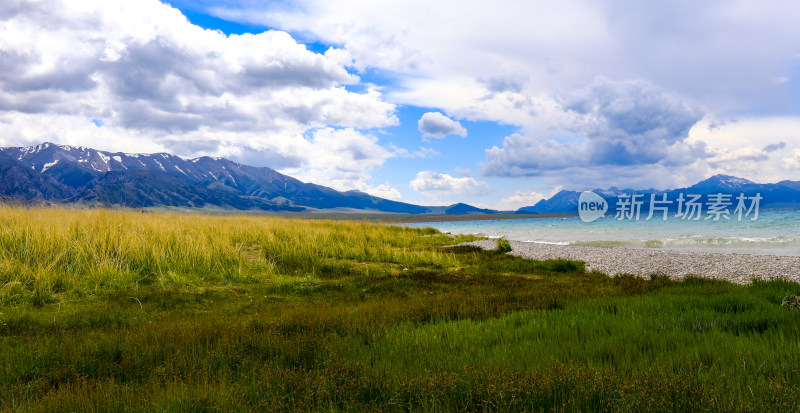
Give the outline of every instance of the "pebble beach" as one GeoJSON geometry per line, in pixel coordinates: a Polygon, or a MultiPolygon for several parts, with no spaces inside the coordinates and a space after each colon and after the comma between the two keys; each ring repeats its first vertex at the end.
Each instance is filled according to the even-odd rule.
{"type": "MultiPolygon", "coordinates": [[[[555,259],[566,259],[586,262],[586,271],[598,271],[609,275],[628,274],[646,277],[655,274],[678,278],[693,276],[722,279],[741,284],[748,284],[754,279],[783,279],[800,282],[800,256],[755,255],[735,253],[716,253],[688,252],[654,249],[641,249],[614,247],[597,247],[547,244],[517,241],[509,241],[512,250],[509,254],[538,260],[555,259]]],[[[496,249],[496,240],[481,240],[463,244],[476,246],[486,249],[496,249]]]]}

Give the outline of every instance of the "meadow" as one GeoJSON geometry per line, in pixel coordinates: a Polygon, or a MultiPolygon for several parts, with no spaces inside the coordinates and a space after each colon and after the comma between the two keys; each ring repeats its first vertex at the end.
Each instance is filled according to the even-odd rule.
{"type": "Polygon", "coordinates": [[[455,245],[474,238],[466,236],[451,237],[429,228],[416,229],[356,221],[309,220],[268,216],[187,214],[91,209],[1,207],[0,212],[0,411],[478,411],[796,411],[800,409],[800,284],[783,281],[755,282],[747,286],[700,278],[677,281],[662,277],[609,276],[584,270],[583,263],[560,260],[534,261],[505,255],[508,245],[500,241],[496,252],[455,245]]]}

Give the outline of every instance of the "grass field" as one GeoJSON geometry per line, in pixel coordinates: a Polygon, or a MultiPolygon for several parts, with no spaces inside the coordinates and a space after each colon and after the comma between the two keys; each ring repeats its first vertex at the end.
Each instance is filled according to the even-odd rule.
{"type": "Polygon", "coordinates": [[[759,282],[745,286],[697,278],[679,282],[663,278],[610,277],[584,271],[582,263],[565,261],[538,262],[468,247],[447,247],[472,238],[445,236],[431,229],[413,229],[360,222],[115,211],[0,207],[0,411],[451,411],[798,411],[800,407],[800,310],[781,303],[800,294],[799,284],[781,281],[759,282]]]}

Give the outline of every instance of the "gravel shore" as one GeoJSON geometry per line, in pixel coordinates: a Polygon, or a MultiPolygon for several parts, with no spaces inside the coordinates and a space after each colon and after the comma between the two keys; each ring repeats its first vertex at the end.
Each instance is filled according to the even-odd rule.
{"type": "MultiPolygon", "coordinates": [[[[628,274],[647,276],[654,274],[666,275],[673,278],[682,278],[688,275],[729,280],[736,283],[745,284],[756,278],[768,280],[780,278],[800,282],[800,257],[792,256],[757,255],[726,253],[683,252],[654,249],[637,249],[555,245],[515,241],[508,241],[513,248],[509,254],[540,260],[549,259],[566,259],[584,261],[588,271],[598,271],[609,275],[628,274]]],[[[496,240],[482,240],[463,244],[477,246],[487,249],[496,249],[496,240]]]]}

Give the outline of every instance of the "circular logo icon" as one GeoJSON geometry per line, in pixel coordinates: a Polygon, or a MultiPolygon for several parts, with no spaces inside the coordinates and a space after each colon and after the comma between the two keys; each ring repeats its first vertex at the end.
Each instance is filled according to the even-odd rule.
{"type": "Polygon", "coordinates": [[[578,204],[579,216],[582,221],[587,222],[591,222],[601,217],[603,217],[608,209],[608,204],[604,198],[591,191],[585,191],[580,194],[578,204]]]}

